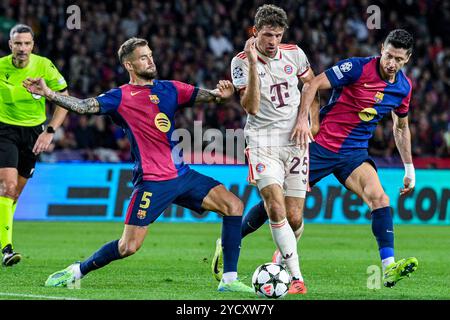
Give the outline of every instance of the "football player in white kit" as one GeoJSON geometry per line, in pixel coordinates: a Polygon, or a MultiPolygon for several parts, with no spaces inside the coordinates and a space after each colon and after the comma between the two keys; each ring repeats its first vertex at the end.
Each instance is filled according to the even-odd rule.
{"type": "MultiPolygon", "coordinates": [[[[247,145],[246,153],[249,165],[249,181],[256,184],[264,201],[264,205],[269,216],[271,232],[275,243],[292,278],[289,294],[304,294],[307,290],[300,270],[297,249],[297,242],[303,231],[303,210],[305,195],[308,188],[308,148],[304,145],[300,147],[296,127],[300,104],[299,78],[304,84],[315,77],[305,54],[296,44],[281,44],[282,35],[288,27],[286,14],[283,9],[273,5],[264,5],[258,8],[255,18],[254,36],[247,40],[243,51],[236,55],[231,63],[232,82],[239,92],[241,104],[248,114],[244,132],[247,145]]],[[[318,127],[318,117],[316,113],[312,122],[318,127]]],[[[318,129],[312,128],[312,132],[318,129]]]]}

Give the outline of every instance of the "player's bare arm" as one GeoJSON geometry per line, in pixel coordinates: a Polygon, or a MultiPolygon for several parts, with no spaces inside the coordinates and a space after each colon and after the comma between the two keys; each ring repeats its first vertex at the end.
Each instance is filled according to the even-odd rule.
{"type": "MultiPolygon", "coordinates": [[[[54,134],[50,132],[44,131],[39,136],[33,148],[33,153],[38,154],[44,151],[48,151],[50,147],[54,134]]],[[[67,114],[68,110],[65,109],[58,106],[56,106],[53,116],[48,125],[48,127],[52,127],[55,130],[61,126],[67,114]]],[[[69,95],[67,90],[65,89],[61,91],[60,90],[60,94],[67,96],[69,95]]]]}
{"type": "MultiPolygon", "coordinates": [[[[68,112],[68,110],[57,105],[56,106],[56,107],[51,120],[50,121],[48,125],[56,129],[60,127],[64,121],[65,118],[68,112]]],[[[59,94],[66,96],[69,96],[69,93],[67,89],[65,89],[60,91],[59,90],[59,94]]]]}
{"type": "Polygon", "coordinates": [[[100,112],[100,107],[98,102],[96,98],[79,99],[75,97],[70,96],[66,96],[53,92],[53,95],[48,96],[47,98],[52,101],[56,103],[62,107],[70,111],[80,114],[92,114],[100,112]]]}
{"type": "Polygon", "coordinates": [[[406,172],[405,176],[403,180],[404,187],[400,189],[400,194],[402,195],[410,193],[414,189],[415,183],[415,176],[413,164],[412,160],[411,145],[411,135],[408,123],[408,117],[399,117],[392,111],[393,123],[393,133],[395,142],[403,162],[405,166],[406,172]]]}
{"type": "MultiPolygon", "coordinates": [[[[308,143],[308,138],[315,140],[308,124],[308,115],[311,109],[311,106],[315,107],[318,109],[319,105],[318,104],[314,104],[318,94],[318,90],[330,89],[332,86],[324,72],[304,83],[302,90],[302,94],[301,103],[296,126],[291,136],[291,140],[295,140],[298,145],[305,149],[308,143]]],[[[318,117],[318,110],[313,111],[314,117],[318,117]]]]}
{"type": "Polygon", "coordinates": [[[80,114],[92,114],[96,113],[100,111],[100,107],[98,102],[96,98],[79,99],[75,97],[70,96],[55,92],[48,88],[45,82],[42,78],[37,78],[35,79],[29,78],[23,82],[23,86],[31,93],[32,93],[44,96],[49,100],[53,102],[59,106],[70,111],[80,114]]]}
{"type": "Polygon", "coordinates": [[[218,103],[222,102],[225,100],[230,98],[234,93],[234,86],[230,81],[226,80],[220,80],[217,85],[216,89],[212,90],[204,89],[200,88],[195,99],[195,103],[199,103],[212,102],[214,101],[218,103]]]}
{"type": "MultiPolygon", "coordinates": [[[[320,100],[320,96],[318,91],[311,106],[309,116],[311,128],[311,133],[314,138],[319,130],[319,118],[320,100]]],[[[299,124],[301,124],[300,118],[300,111],[297,118],[297,123],[293,130],[292,135],[292,139],[294,139],[297,145],[300,145],[299,136],[297,133],[300,128],[299,124]]],[[[310,68],[306,73],[306,74],[299,78],[303,84],[308,83],[313,80],[315,76],[313,70],[310,68]]],[[[299,107],[300,109],[300,104],[299,107]]]]}
{"type": "MultiPolygon", "coordinates": [[[[319,122],[320,100],[320,93],[318,90],[317,93],[314,98],[314,100],[311,106],[310,111],[309,118],[310,116],[311,133],[314,138],[317,134],[319,130],[319,122]]],[[[300,78],[303,83],[304,84],[313,80],[315,76],[315,75],[312,69],[309,69],[309,73],[308,71],[305,77],[300,77],[300,78]]]]}
{"type": "Polygon", "coordinates": [[[249,66],[248,79],[247,86],[241,95],[241,104],[248,114],[255,115],[259,111],[260,101],[260,86],[259,79],[257,71],[257,63],[256,42],[256,38],[252,37],[246,41],[244,51],[247,57],[249,66]]]}
{"type": "Polygon", "coordinates": [[[211,102],[215,101],[218,97],[217,91],[214,91],[217,89],[212,90],[206,89],[199,89],[195,100],[195,103],[200,103],[211,102]]]}

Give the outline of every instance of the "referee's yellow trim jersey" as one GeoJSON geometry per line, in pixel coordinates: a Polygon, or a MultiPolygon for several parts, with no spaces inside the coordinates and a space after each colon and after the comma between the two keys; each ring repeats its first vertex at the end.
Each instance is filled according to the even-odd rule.
{"type": "Polygon", "coordinates": [[[45,122],[46,118],[45,98],[41,96],[29,93],[23,86],[22,83],[26,78],[37,78],[39,77],[44,79],[48,87],[54,91],[59,91],[66,88],[67,84],[64,78],[50,60],[35,54],[31,54],[29,62],[27,66],[23,68],[18,68],[13,65],[12,60],[12,53],[10,55],[0,58],[0,122],[13,125],[30,127],[39,125],[45,122]]]}

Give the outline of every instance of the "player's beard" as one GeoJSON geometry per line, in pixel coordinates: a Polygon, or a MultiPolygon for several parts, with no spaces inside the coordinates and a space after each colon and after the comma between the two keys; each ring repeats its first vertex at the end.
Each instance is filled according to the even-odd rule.
{"type": "Polygon", "coordinates": [[[146,70],[142,71],[138,73],[137,72],[137,76],[143,79],[148,80],[152,80],[156,78],[157,76],[157,71],[155,67],[154,69],[146,70]]]}

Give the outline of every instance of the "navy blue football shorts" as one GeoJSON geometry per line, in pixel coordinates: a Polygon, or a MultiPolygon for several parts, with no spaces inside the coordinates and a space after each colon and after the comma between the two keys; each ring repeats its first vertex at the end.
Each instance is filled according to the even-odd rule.
{"type": "Polygon", "coordinates": [[[195,211],[201,214],[205,212],[201,207],[203,200],[207,195],[211,189],[221,184],[220,182],[212,178],[199,173],[191,168],[188,172],[174,179],[162,181],[143,181],[134,188],[127,211],[125,222],[126,225],[146,226],[154,222],[165,210],[169,205],[173,203],[195,211]]]}
{"type": "Polygon", "coordinates": [[[309,144],[310,167],[309,168],[309,183],[311,188],[314,185],[323,178],[331,174],[333,174],[341,184],[345,186],[345,182],[352,172],[363,163],[367,162],[373,166],[375,170],[377,170],[376,165],[372,158],[369,155],[367,149],[356,149],[352,152],[348,154],[341,154],[333,152],[323,147],[315,142],[309,144]]]}

